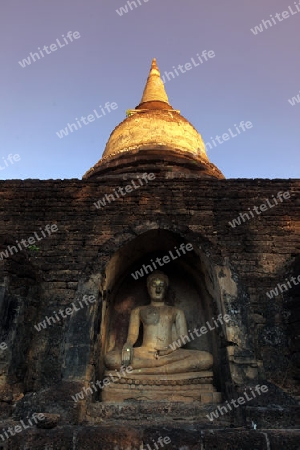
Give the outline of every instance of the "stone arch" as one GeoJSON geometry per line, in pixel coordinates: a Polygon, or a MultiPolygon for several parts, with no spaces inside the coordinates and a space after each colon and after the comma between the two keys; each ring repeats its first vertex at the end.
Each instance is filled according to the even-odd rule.
{"type": "MultiPolygon", "coordinates": [[[[65,364],[66,368],[63,372],[63,379],[94,381],[103,379],[104,369],[104,355],[109,347],[116,344],[120,346],[125,338],[130,311],[135,305],[137,296],[141,302],[149,302],[146,289],[146,279],[134,280],[131,274],[156,256],[163,256],[182,243],[191,243],[194,250],[161,268],[171,279],[168,301],[176,303],[186,311],[189,329],[194,326],[200,327],[208,321],[214,326],[213,318],[229,314],[230,321],[200,337],[200,342],[187,343],[187,347],[197,349],[210,350],[214,357],[214,383],[218,391],[226,393],[227,397],[232,397],[235,386],[243,385],[262,377],[260,373],[249,331],[245,293],[237,272],[229,258],[221,256],[220,249],[215,242],[206,238],[198,231],[193,231],[187,226],[179,227],[165,221],[161,223],[148,221],[133,228],[128,228],[101,246],[101,252],[89,265],[79,289],[81,293],[94,293],[96,297],[100,290],[100,296],[86,319],[83,316],[84,326],[78,342],[76,331],[81,324],[76,321],[76,315],[71,316],[68,333],[65,338],[65,364]],[[116,320],[121,325],[117,335],[112,337],[109,329],[112,318],[112,309],[115,304],[122,310],[116,320]],[[190,314],[185,308],[185,296],[188,289],[194,299],[190,314]],[[238,310],[241,304],[244,306],[242,315],[238,310]],[[135,298],[131,295],[135,284],[135,298]],[[195,323],[195,317],[202,319],[195,323]]],[[[98,392],[94,398],[99,399],[98,392]]]]}
{"type": "MultiPolygon", "coordinates": [[[[178,258],[163,266],[157,268],[167,274],[171,282],[166,302],[184,310],[187,319],[188,329],[192,332],[196,326],[199,331],[204,325],[208,329],[207,333],[201,333],[200,337],[190,334],[190,341],[185,348],[210,351],[214,357],[214,383],[219,391],[226,391],[225,381],[230,375],[224,377],[224,373],[229,374],[228,363],[226,322],[215,321],[220,314],[222,318],[226,313],[222,292],[223,286],[218,275],[219,267],[207,249],[213,244],[204,241],[199,243],[199,235],[194,235],[190,232],[177,232],[159,228],[152,223],[152,229],[144,230],[114,253],[106,267],[102,285],[103,293],[103,312],[100,330],[99,342],[101,347],[97,378],[102,380],[103,366],[103,357],[106,352],[113,349],[121,349],[126,339],[130,312],[135,307],[149,302],[146,286],[147,273],[135,280],[132,274],[145,265],[151,263],[157,257],[161,258],[172,250],[178,258]],[[176,253],[174,249],[182,244],[193,244],[193,250],[180,257],[176,253]]],[[[141,334],[139,340],[137,346],[141,343],[141,334]]]]}

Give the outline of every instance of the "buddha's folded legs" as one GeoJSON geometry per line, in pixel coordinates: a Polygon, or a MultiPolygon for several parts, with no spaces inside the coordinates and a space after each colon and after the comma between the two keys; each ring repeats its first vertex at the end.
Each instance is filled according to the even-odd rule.
{"type": "MultiPolygon", "coordinates": [[[[209,370],[213,364],[213,358],[211,354],[205,351],[179,349],[168,355],[155,357],[156,352],[151,352],[143,347],[133,348],[133,359],[131,366],[133,369],[131,373],[146,374],[158,374],[162,373],[167,374],[180,373],[195,372],[205,370],[209,370]]],[[[105,357],[105,364],[108,369],[119,369],[121,366],[121,355],[120,351],[110,351],[105,357]]]]}

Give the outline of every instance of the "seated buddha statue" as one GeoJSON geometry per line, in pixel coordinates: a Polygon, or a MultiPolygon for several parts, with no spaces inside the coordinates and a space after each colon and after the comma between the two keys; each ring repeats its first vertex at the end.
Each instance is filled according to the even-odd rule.
{"type": "Polygon", "coordinates": [[[169,282],[168,277],[160,271],[156,271],[149,275],[147,279],[147,288],[151,301],[149,305],[144,306],[140,306],[132,310],[131,314],[127,339],[121,351],[113,350],[107,353],[105,357],[105,364],[108,369],[120,369],[121,366],[132,366],[131,375],[158,375],[187,374],[190,372],[196,372],[210,370],[213,364],[213,358],[210,353],[203,351],[184,349],[174,345],[172,330],[175,326],[176,336],[176,340],[187,335],[187,327],[184,312],[180,309],[176,307],[166,305],[164,301],[169,282]],[[133,347],[138,339],[141,323],[143,328],[143,338],[141,347],[133,347]]]}

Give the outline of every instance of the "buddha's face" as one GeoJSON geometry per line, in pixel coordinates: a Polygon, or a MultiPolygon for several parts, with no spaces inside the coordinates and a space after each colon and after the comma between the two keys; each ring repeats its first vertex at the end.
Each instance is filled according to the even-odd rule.
{"type": "Polygon", "coordinates": [[[164,280],[160,278],[155,278],[153,279],[152,279],[149,285],[148,290],[151,300],[156,301],[163,301],[164,299],[167,286],[164,280]]]}

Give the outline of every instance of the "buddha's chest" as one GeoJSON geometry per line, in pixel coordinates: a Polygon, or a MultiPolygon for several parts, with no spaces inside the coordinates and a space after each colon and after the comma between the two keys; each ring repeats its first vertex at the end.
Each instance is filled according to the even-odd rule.
{"type": "Polygon", "coordinates": [[[140,315],[142,321],[144,325],[162,325],[167,326],[172,324],[174,320],[173,313],[170,311],[163,309],[162,309],[149,305],[141,310],[140,315]]]}

